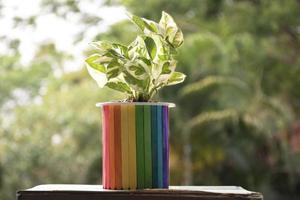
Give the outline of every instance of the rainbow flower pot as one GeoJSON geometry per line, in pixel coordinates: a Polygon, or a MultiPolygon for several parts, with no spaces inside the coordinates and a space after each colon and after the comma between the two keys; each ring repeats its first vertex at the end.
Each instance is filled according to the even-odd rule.
{"type": "Polygon", "coordinates": [[[98,103],[97,106],[102,108],[102,125],[103,157],[103,187],[106,189],[126,189],[163,188],[168,188],[169,184],[169,144],[168,140],[169,130],[169,108],[176,105],[169,103],[149,103],[139,102],[129,103],[109,102],[107,103],[98,103]]]}

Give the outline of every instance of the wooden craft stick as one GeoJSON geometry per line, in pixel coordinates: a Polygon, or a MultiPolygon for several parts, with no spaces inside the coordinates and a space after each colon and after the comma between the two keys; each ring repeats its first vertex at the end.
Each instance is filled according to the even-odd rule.
{"type": "Polygon", "coordinates": [[[169,146],[168,142],[169,132],[169,125],[168,106],[163,106],[163,143],[163,188],[168,188],[169,182],[169,146]]]}
{"type": "Polygon", "coordinates": [[[151,140],[151,106],[145,105],[144,106],[144,147],[145,165],[145,188],[152,188],[152,159],[151,140]]]}
{"type": "Polygon", "coordinates": [[[161,188],[162,188],[163,184],[163,155],[162,157],[163,151],[163,144],[162,125],[162,106],[157,106],[157,121],[158,125],[157,136],[158,137],[157,144],[157,152],[158,157],[157,161],[158,165],[158,187],[161,188]]]}
{"type": "Polygon", "coordinates": [[[116,188],[115,181],[115,156],[114,131],[114,111],[113,106],[108,106],[109,114],[109,160],[110,172],[109,176],[110,182],[109,188],[114,189],[116,188]]]}
{"type": "Polygon", "coordinates": [[[121,137],[122,155],[122,167],[121,165],[122,171],[122,188],[124,189],[128,189],[129,187],[129,162],[128,164],[129,156],[129,145],[128,147],[129,142],[128,125],[128,113],[127,115],[128,109],[128,105],[122,105],[121,108],[121,137]]]}
{"type": "Polygon", "coordinates": [[[114,105],[114,128],[115,132],[114,130],[115,156],[115,181],[116,189],[121,189],[122,187],[122,164],[121,145],[121,109],[120,105],[114,105]]]}
{"type": "Polygon", "coordinates": [[[129,146],[129,183],[130,189],[136,189],[137,187],[137,181],[136,156],[136,128],[135,119],[136,121],[135,112],[135,106],[133,105],[129,105],[128,108],[128,118],[129,146]]]}
{"type": "Polygon", "coordinates": [[[108,117],[108,113],[107,106],[103,106],[102,117],[102,164],[102,182],[103,186],[105,189],[108,188],[107,184],[108,166],[109,162],[108,164],[107,147],[108,142],[107,144],[108,138],[107,140],[108,123],[107,125],[108,117]]]}
{"type": "Polygon", "coordinates": [[[144,112],[143,107],[142,105],[136,105],[136,147],[137,153],[136,151],[137,159],[137,184],[138,188],[144,188],[145,176],[145,169],[144,150],[144,130],[143,125],[144,127],[143,112],[144,112]]]}
{"type": "Polygon", "coordinates": [[[157,144],[158,140],[157,133],[157,106],[153,106],[155,105],[151,106],[151,134],[152,152],[152,187],[154,188],[158,188],[158,150],[157,144]]]}

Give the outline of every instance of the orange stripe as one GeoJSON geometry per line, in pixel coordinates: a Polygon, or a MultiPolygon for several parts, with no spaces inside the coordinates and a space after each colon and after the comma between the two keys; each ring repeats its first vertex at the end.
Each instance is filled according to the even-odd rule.
{"type": "Polygon", "coordinates": [[[121,146],[121,114],[120,105],[115,105],[114,108],[114,124],[115,148],[115,179],[116,189],[121,189],[122,187],[122,167],[121,146]]]}
{"type": "Polygon", "coordinates": [[[122,167],[121,165],[122,171],[122,188],[124,189],[128,189],[129,187],[129,168],[128,164],[129,158],[129,147],[128,142],[129,144],[128,131],[128,118],[127,114],[128,110],[128,106],[126,105],[122,105],[121,108],[121,135],[122,153],[122,167]]]}
{"type": "Polygon", "coordinates": [[[109,177],[110,183],[109,188],[114,189],[115,189],[115,155],[114,134],[114,113],[113,106],[108,106],[109,110],[109,146],[109,154],[110,172],[109,177]]]}

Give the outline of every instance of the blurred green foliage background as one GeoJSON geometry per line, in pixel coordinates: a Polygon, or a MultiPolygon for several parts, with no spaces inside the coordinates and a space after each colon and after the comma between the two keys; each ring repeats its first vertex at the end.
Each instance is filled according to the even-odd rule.
{"type": "MultiPolygon", "coordinates": [[[[300,199],[300,193],[300,0],[162,0],[109,0],[104,2],[87,0],[93,6],[123,6],[135,14],[158,21],[162,10],[171,14],[184,32],[185,42],[178,55],[178,70],[188,75],[184,84],[163,89],[157,98],[162,101],[175,102],[178,106],[171,111],[171,164],[171,185],[237,185],[263,193],[266,199],[300,199]]],[[[33,59],[26,66],[20,61],[22,56],[19,50],[20,39],[5,35],[0,37],[0,42],[6,46],[7,51],[0,54],[0,199],[14,199],[16,190],[31,187],[39,184],[58,183],[101,184],[101,112],[94,106],[96,102],[125,98],[120,94],[108,89],[99,89],[94,81],[89,77],[82,60],[72,71],[64,69],[64,62],[76,59],[69,55],[74,49],[64,52],[57,50],[57,44],[51,41],[40,43],[33,59]],[[58,70],[60,75],[55,75],[58,70]]],[[[51,13],[64,20],[68,20],[70,14],[77,16],[77,23],[83,28],[72,38],[75,45],[86,37],[86,33],[102,21],[98,16],[82,11],[78,0],[41,0],[39,15],[51,13]]],[[[122,21],[113,25],[108,29],[96,35],[95,39],[106,39],[127,43],[133,38],[137,29],[127,21],[122,21]]],[[[14,21],[15,28],[31,27],[34,32],[37,15],[27,18],[17,17],[14,21]]],[[[0,0],[0,17],[4,5],[0,0]]],[[[85,55],[92,50],[86,48],[85,55]]]]}

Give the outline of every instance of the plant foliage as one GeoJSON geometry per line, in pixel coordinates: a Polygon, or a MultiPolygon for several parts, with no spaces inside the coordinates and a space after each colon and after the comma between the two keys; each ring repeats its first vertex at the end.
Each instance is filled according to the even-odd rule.
{"type": "Polygon", "coordinates": [[[165,86],[174,85],[183,82],[186,76],[183,73],[175,71],[177,62],[175,58],[177,50],[183,43],[183,33],[177,26],[172,17],[167,12],[163,12],[159,23],[133,15],[129,14],[130,20],[142,31],[132,43],[126,46],[121,44],[103,41],[92,42],[91,45],[97,49],[97,53],[90,56],[85,60],[87,65],[88,72],[101,88],[106,86],[112,89],[128,94],[128,101],[150,101],[160,88],[165,86]]]}

